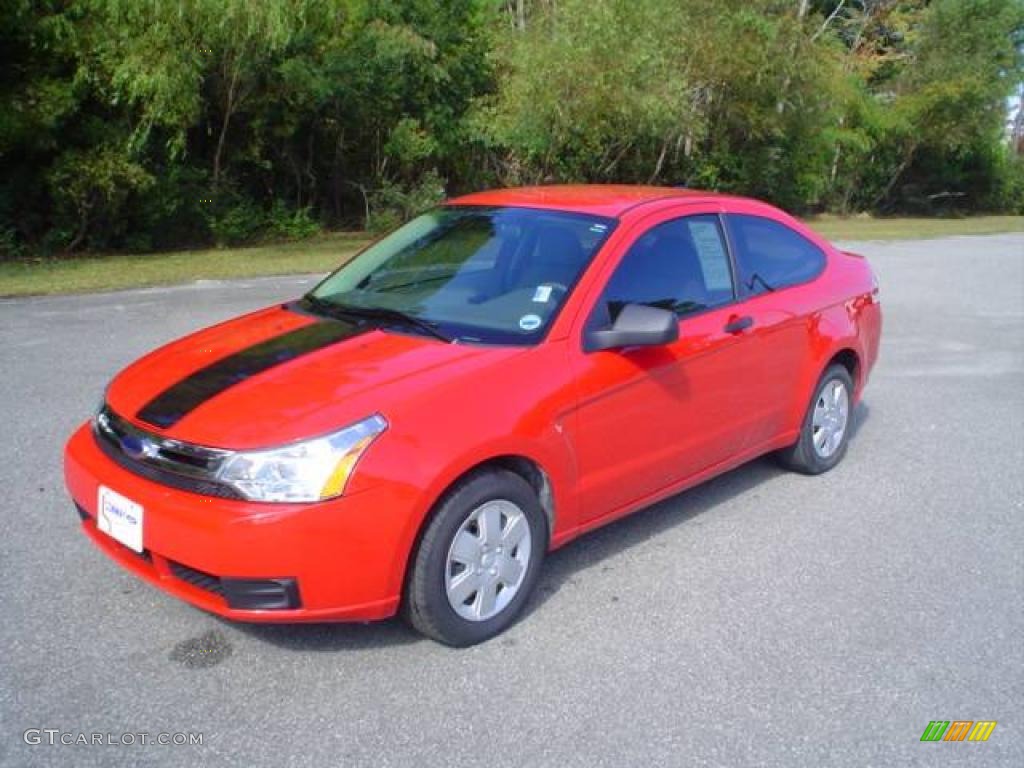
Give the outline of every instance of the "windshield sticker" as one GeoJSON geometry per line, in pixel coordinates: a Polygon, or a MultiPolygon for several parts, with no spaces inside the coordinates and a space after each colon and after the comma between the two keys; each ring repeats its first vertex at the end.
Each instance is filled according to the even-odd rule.
{"type": "Polygon", "coordinates": [[[533,296],[533,302],[541,303],[545,303],[549,301],[553,288],[551,285],[542,284],[537,287],[533,296]]]}
{"type": "Polygon", "coordinates": [[[525,331],[532,331],[540,327],[542,321],[539,315],[533,314],[528,314],[521,317],[519,321],[519,327],[525,331]]]}
{"type": "Polygon", "coordinates": [[[608,227],[604,224],[599,224],[595,223],[590,226],[590,231],[594,233],[602,234],[606,232],[608,227]]]}

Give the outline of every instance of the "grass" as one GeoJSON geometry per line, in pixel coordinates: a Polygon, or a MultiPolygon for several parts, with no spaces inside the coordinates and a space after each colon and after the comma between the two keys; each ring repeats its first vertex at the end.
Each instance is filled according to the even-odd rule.
{"type": "MultiPolygon", "coordinates": [[[[92,292],[188,282],[192,280],[238,278],[270,275],[326,272],[344,262],[369,241],[365,233],[337,233],[306,241],[241,248],[183,251],[159,254],[99,256],[26,260],[0,263],[0,297],[92,292]]],[[[957,219],[841,217],[823,216],[808,220],[809,225],[827,238],[837,240],[886,240],[964,235],[976,235],[1024,231],[1024,216],[982,216],[957,219]]]]}
{"type": "Polygon", "coordinates": [[[983,216],[960,218],[878,218],[859,216],[846,218],[835,216],[822,216],[805,220],[807,224],[822,235],[832,240],[882,240],[919,239],[961,235],[981,235],[1024,231],[1024,216],[983,216]]]}
{"type": "Polygon", "coordinates": [[[364,233],[339,233],[303,241],[248,247],[131,255],[118,255],[40,259],[0,263],[0,297],[91,292],[190,282],[194,280],[235,278],[287,274],[327,272],[346,261],[370,241],[364,233]]]}

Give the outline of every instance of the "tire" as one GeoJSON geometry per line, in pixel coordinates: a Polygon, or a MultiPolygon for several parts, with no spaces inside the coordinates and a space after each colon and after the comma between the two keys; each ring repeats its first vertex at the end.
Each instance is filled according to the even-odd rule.
{"type": "Polygon", "coordinates": [[[477,471],[460,481],[442,498],[424,532],[411,563],[404,602],[404,614],[411,625],[421,633],[449,646],[462,647],[486,641],[507,629],[522,610],[536,584],[549,539],[547,519],[533,488],[520,475],[498,468],[477,471]]]}
{"type": "Polygon", "coordinates": [[[800,437],[793,445],[778,452],[777,456],[783,465],[790,469],[809,475],[816,475],[830,470],[840,462],[846,453],[852,420],[854,385],[848,370],[839,363],[829,367],[818,381],[801,425],[800,437]],[[828,410],[825,400],[826,395],[834,395],[837,386],[842,388],[840,403],[846,406],[832,409],[830,417],[824,412],[828,410]],[[816,414],[820,414],[819,425],[815,423],[816,414]],[[841,426],[841,432],[835,441],[836,432],[841,426]]]}

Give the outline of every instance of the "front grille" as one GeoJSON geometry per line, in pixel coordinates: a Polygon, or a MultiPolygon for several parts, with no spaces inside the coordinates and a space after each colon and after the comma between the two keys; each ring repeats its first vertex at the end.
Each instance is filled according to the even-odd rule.
{"type": "Polygon", "coordinates": [[[223,587],[220,579],[216,576],[190,567],[175,561],[168,560],[169,565],[172,572],[177,578],[199,588],[223,597],[223,587]]]}
{"type": "Polygon", "coordinates": [[[133,459],[112,446],[102,436],[97,435],[97,442],[106,455],[126,470],[157,483],[201,495],[240,500],[245,498],[232,488],[216,482],[204,481],[176,474],[163,470],[133,459]]]}
{"type": "Polygon", "coordinates": [[[93,423],[93,433],[101,450],[112,460],[126,470],[157,483],[205,496],[239,500],[245,499],[236,489],[209,478],[226,452],[165,439],[137,428],[122,419],[105,405],[93,423]],[[139,448],[139,457],[130,455],[124,450],[127,443],[139,448]]]}

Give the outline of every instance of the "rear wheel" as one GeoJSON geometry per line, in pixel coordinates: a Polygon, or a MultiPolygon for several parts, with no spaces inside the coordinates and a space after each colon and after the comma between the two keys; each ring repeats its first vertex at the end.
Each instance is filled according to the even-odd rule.
{"type": "Polygon", "coordinates": [[[800,437],[794,445],[779,452],[778,456],[784,465],[794,470],[808,474],[819,474],[832,468],[844,457],[847,446],[852,408],[853,381],[848,371],[844,366],[836,364],[829,367],[819,381],[802,423],[800,437]]]}
{"type": "Polygon", "coordinates": [[[422,633],[451,646],[467,646],[486,640],[505,630],[515,619],[532,592],[548,542],[547,520],[533,489],[522,477],[504,469],[487,469],[475,473],[460,481],[443,499],[425,531],[413,561],[405,595],[405,612],[411,624],[422,633]]]}

